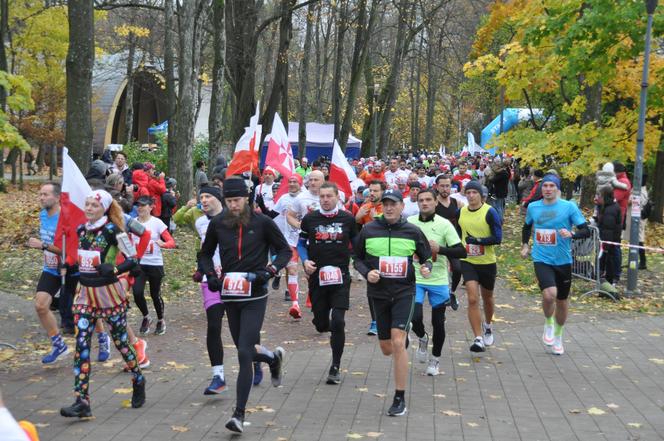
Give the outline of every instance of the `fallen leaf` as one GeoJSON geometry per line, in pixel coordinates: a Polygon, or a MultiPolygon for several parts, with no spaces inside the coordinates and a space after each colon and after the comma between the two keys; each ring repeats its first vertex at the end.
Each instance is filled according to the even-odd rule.
{"type": "Polygon", "coordinates": [[[588,414],[596,416],[603,415],[606,413],[605,411],[596,407],[592,407],[588,409],[588,414]]]}
{"type": "Polygon", "coordinates": [[[447,416],[462,416],[462,414],[452,410],[444,410],[446,411],[442,411],[441,413],[447,416]]]}
{"type": "Polygon", "coordinates": [[[606,332],[609,332],[621,334],[627,333],[628,331],[620,329],[610,329],[606,332]]]}
{"type": "Polygon", "coordinates": [[[642,424],[640,423],[628,423],[627,426],[631,428],[641,428],[642,426],[642,424]]]}
{"type": "Polygon", "coordinates": [[[118,388],[113,390],[113,392],[116,394],[129,394],[133,392],[133,389],[131,388],[118,388]]]}
{"type": "Polygon", "coordinates": [[[648,334],[649,336],[656,337],[661,337],[661,334],[657,332],[652,332],[648,334]]]}
{"type": "Polygon", "coordinates": [[[186,432],[190,429],[184,426],[171,426],[171,429],[176,432],[186,432]]]}
{"type": "Polygon", "coordinates": [[[126,408],[131,408],[131,399],[126,399],[121,401],[121,407],[126,408]]]}
{"type": "Polygon", "coordinates": [[[360,388],[357,388],[358,391],[363,392],[368,392],[368,388],[364,387],[360,388]]]}
{"type": "Polygon", "coordinates": [[[618,369],[622,369],[622,367],[623,366],[619,365],[614,364],[614,365],[607,366],[607,369],[612,370],[618,369]]]}
{"type": "Polygon", "coordinates": [[[381,432],[368,432],[366,435],[371,438],[376,438],[380,437],[383,433],[381,432]]]}
{"type": "Polygon", "coordinates": [[[3,349],[5,350],[0,350],[0,362],[4,362],[10,360],[15,355],[15,351],[11,349],[3,349]]]}
{"type": "Polygon", "coordinates": [[[578,414],[582,413],[582,410],[578,409],[570,409],[568,412],[572,414],[578,414]]]}
{"type": "Polygon", "coordinates": [[[443,394],[433,394],[433,397],[438,398],[445,398],[447,397],[443,394]]]}
{"type": "Polygon", "coordinates": [[[361,376],[366,375],[366,373],[361,371],[354,371],[356,372],[351,372],[351,375],[357,376],[361,376]]]}
{"type": "Polygon", "coordinates": [[[353,439],[359,439],[363,438],[363,435],[356,433],[349,433],[345,436],[348,438],[353,439]]]}
{"type": "Polygon", "coordinates": [[[477,423],[473,422],[469,422],[466,424],[470,427],[477,427],[480,425],[477,423]]]}
{"type": "Polygon", "coordinates": [[[494,399],[500,399],[503,398],[499,395],[489,395],[489,398],[494,399]]]}
{"type": "Polygon", "coordinates": [[[495,307],[501,309],[514,309],[514,307],[512,305],[508,304],[496,304],[495,307]]]}
{"type": "Polygon", "coordinates": [[[469,367],[470,365],[469,363],[461,362],[457,364],[460,366],[463,367],[469,367]]]}
{"type": "Polygon", "coordinates": [[[664,365],[664,359],[655,358],[651,358],[648,360],[656,364],[660,365],[664,365]]]}
{"type": "Polygon", "coordinates": [[[40,428],[44,428],[50,426],[50,424],[48,423],[34,423],[35,427],[40,428]]]}
{"type": "Polygon", "coordinates": [[[607,407],[611,409],[618,409],[620,406],[614,403],[610,403],[606,405],[608,406],[607,407]]]}
{"type": "Polygon", "coordinates": [[[177,370],[186,369],[190,368],[189,367],[189,366],[172,361],[168,361],[170,362],[165,363],[169,366],[177,370]]]}
{"type": "Polygon", "coordinates": [[[36,413],[43,415],[52,414],[54,414],[58,412],[55,410],[49,409],[45,409],[44,410],[40,410],[36,413]]]}
{"type": "Polygon", "coordinates": [[[465,378],[461,377],[457,377],[456,376],[455,381],[460,382],[462,383],[468,381],[465,378]]]}
{"type": "Polygon", "coordinates": [[[374,393],[374,396],[380,398],[385,398],[386,396],[386,394],[378,393],[374,393]]]}

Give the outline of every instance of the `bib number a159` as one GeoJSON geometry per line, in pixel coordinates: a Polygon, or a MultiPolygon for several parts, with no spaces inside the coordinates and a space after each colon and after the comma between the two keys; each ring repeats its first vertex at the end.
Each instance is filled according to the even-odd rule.
{"type": "Polygon", "coordinates": [[[339,285],[343,284],[343,278],[342,273],[340,268],[335,266],[331,266],[327,265],[320,268],[319,273],[319,285],[322,286],[339,285]]]}
{"type": "Polygon", "coordinates": [[[251,296],[251,283],[246,279],[247,273],[241,272],[231,272],[225,274],[224,277],[222,287],[221,296],[234,296],[247,297],[251,296]]]}
{"type": "Polygon", "coordinates": [[[381,277],[386,278],[406,278],[408,267],[408,258],[399,256],[381,256],[379,259],[379,272],[381,277]]]}

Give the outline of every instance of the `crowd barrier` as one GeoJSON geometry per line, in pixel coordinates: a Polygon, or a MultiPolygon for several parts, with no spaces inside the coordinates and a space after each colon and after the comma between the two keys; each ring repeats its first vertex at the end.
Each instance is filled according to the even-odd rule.
{"type": "Polygon", "coordinates": [[[594,293],[609,297],[614,301],[618,300],[615,294],[609,292],[601,289],[600,259],[602,250],[598,227],[589,226],[591,233],[588,238],[573,239],[572,244],[572,256],[573,260],[572,267],[572,277],[580,279],[590,282],[592,285],[591,289],[580,295],[577,299],[581,299],[594,293]]]}

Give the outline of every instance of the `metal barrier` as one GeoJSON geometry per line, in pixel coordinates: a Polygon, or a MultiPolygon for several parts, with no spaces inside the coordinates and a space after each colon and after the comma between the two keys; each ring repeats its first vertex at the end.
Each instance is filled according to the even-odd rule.
{"type": "Polygon", "coordinates": [[[572,256],[573,260],[572,267],[572,276],[592,283],[594,287],[577,298],[580,299],[594,293],[609,297],[614,301],[618,300],[614,294],[601,289],[600,259],[602,251],[601,248],[601,242],[598,228],[593,226],[589,226],[591,233],[590,237],[572,240],[572,256]]]}

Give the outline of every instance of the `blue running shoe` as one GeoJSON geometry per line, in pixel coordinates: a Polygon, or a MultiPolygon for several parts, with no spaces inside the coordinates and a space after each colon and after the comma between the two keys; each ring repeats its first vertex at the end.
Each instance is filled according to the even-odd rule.
{"type": "Polygon", "coordinates": [[[104,362],[108,360],[111,356],[110,347],[110,336],[106,333],[99,333],[98,336],[99,347],[98,360],[100,362],[104,362]]]}
{"type": "Polygon", "coordinates": [[[263,373],[260,362],[255,362],[253,363],[254,367],[254,370],[253,385],[256,386],[260,384],[262,382],[263,378],[263,373]]]}
{"type": "Polygon", "coordinates": [[[52,345],[52,351],[48,354],[42,358],[42,364],[51,364],[57,361],[58,358],[62,355],[66,355],[68,352],[68,346],[63,342],[60,344],[52,345]]]}
{"type": "Polygon", "coordinates": [[[367,335],[373,336],[377,335],[377,328],[376,321],[372,321],[368,330],[367,335]]]}
{"type": "Polygon", "coordinates": [[[204,390],[204,395],[213,395],[222,393],[226,388],[226,383],[220,376],[216,375],[212,379],[211,384],[204,390]]]}

